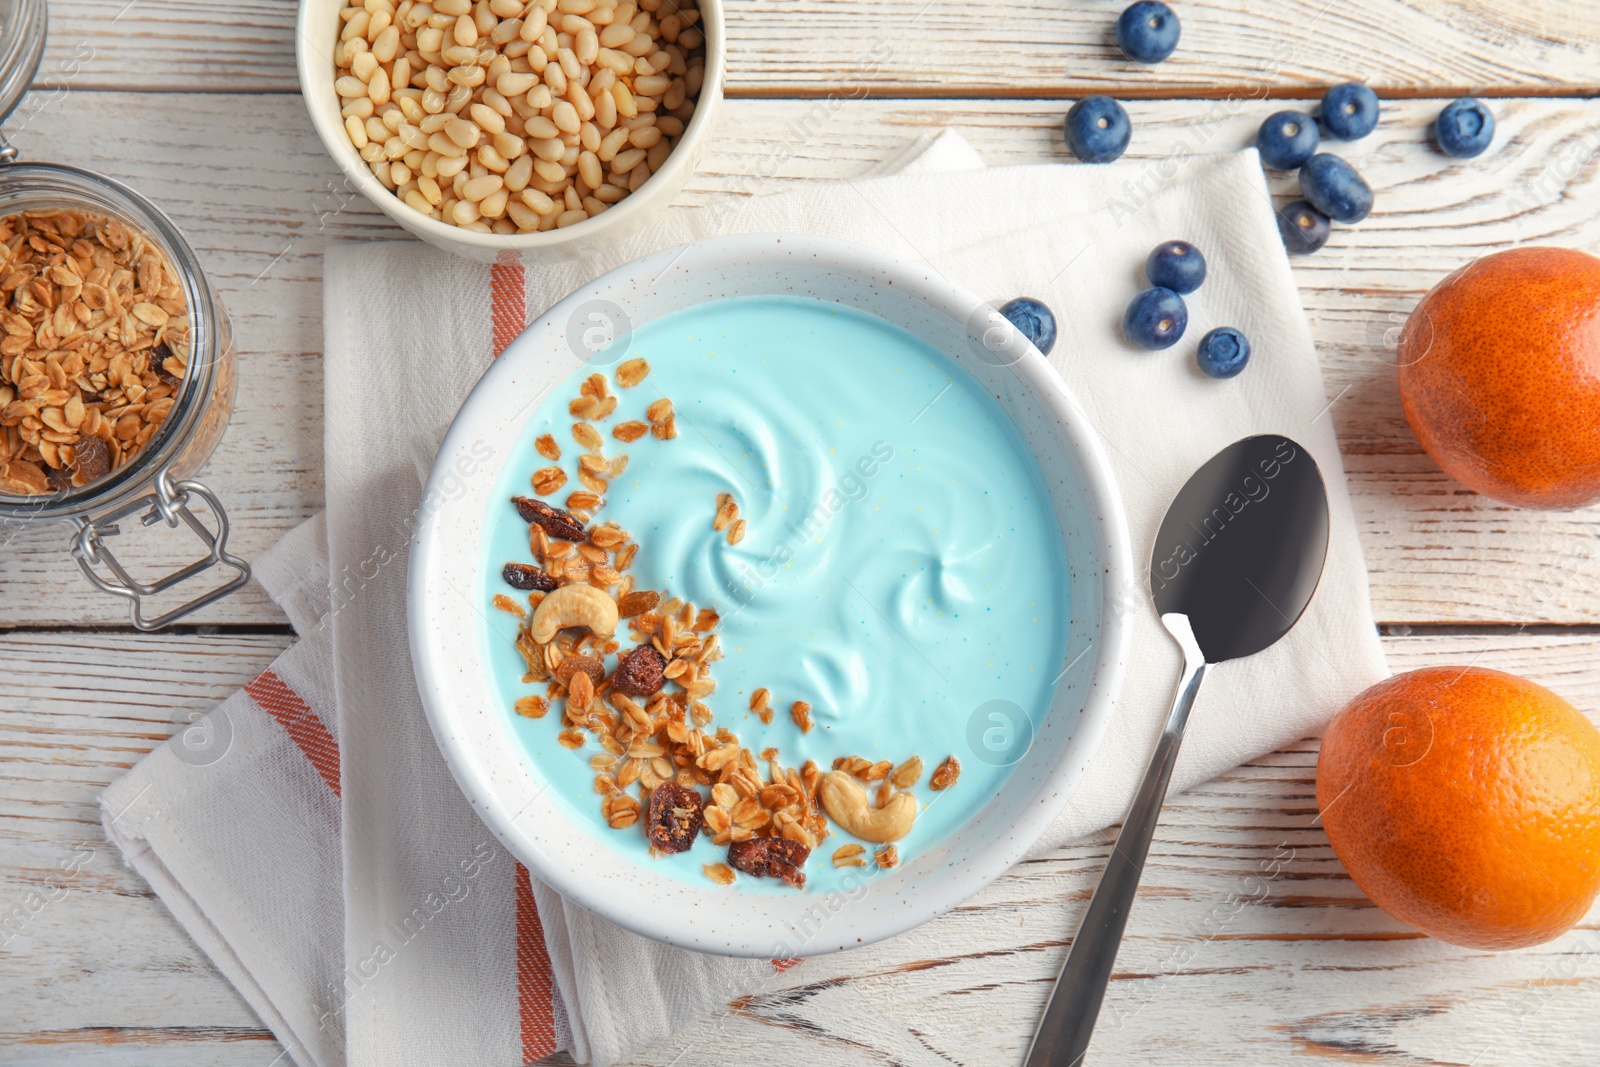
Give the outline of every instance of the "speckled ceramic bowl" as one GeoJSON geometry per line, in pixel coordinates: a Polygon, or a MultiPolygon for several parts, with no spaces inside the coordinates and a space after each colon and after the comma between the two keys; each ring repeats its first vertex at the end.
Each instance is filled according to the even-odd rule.
{"type": "Polygon", "coordinates": [[[958,904],[1006,870],[1038,839],[1077,787],[1102,738],[1124,670],[1128,628],[1116,606],[1117,592],[1136,586],[1121,503],[1098,438],[1060,379],[1028,341],[977,299],[925,268],[849,243],[808,237],[753,235],[715,239],[656,254],[623,266],[557,304],[521,335],[491,367],[460,410],[441,448],[425,493],[410,566],[409,632],[419,688],[439,745],[465,795],[500,839],[535,875],[590,911],[646,936],[698,951],[785,959],[854,947],[903,932],[958,904]],[[625,343],[591,356],[584,342],[596,328],[618,334],[687,307],[731,296],[803,295],[875,313],[952,356],[999,402],[1040,464],[1063,536],[1071,586],[1069,633],[1054,702],[997,794],[960,828],[889,872],[867,868],[850,893],[757,893],[676,879],[644,863],[626,864],[552,794],[514,736],[490,681],[487,650],[477,642],[486,522],[501,473],[514,458],[509,447],[553,386],[585,363],[620,360],[625,343]]]}

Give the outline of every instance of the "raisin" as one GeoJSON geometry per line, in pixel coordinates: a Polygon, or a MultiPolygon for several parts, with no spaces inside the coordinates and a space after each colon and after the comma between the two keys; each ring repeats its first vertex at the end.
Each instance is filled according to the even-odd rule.
{"type": "Polygon", "coordinates": [[[570,687],[572,677],[580,671],[587,674],[595,686],[599,686],[605,677],[605,670],[601,660],[581,654],[570,654],[563,658],[552,673],[557,680],[564,686],[570,687]]]}
{"type": "Polygon", "coordinates": [[[70,472],[45,465],[44,473],[51,492],[61,492],[72,488],[70,472]]]}
{"type": "Polygon", "coordinates": [[[583,542],[588,536],[583,525],[571,514],[534,498],[517,496],[512,498],[512,502],[524,521],[541,527],[552,538],[574,542],[583,542]]]}
{"type": "Polygon", "coordinates": [[[504,565],[502,572],[502,578],[506,583],[519,590],[536,590],[547,592],[555,590],[560,582],[548,573],[533,565],[512,562],[504,565]]]}
{"type": "Polygon", "coordinates": [[[631,618],[654,609],[660,601],[658,592],[647,590],[629,592],[618,601],[619,618],[631,618]]]}
{"type": "Polygon", "coordinates": [[[664,684],[665,661],[654,647],[647,645],[640,645],[621,659],[613,677],[613,685],[619,690],[632,696],[647,697],[659,691],[664,684]]]}
{"type": "Polygon", "coordinates": [[[728,863],[736,869],[752,876],[781,878],[796,888],[803,888],[806,876],[800,869],[809,856],[810,849],[800,843],[783,838],[767,837],[734,842],[729,845],[728,863]]]}
{"type": "Polygon", "coordinates": [[[652,846],[660,852],[679,853],[689,849],[700,832],[704,823],[704,800],[699,792],[681,785],[674,781],[663,781],[651,794],[647,823],[647,836],[652,846]]]}
{"type": "Polygon", "coordinates": [[[162,382],[174,387],[181,386],[182,380],[168,372],[164,365],[166,360],[173,356],[171,349],[165,342],[160,342],[152,349],[149,358],[150,368],[162,382]]]}
{"type": "Polygon", "coordinates": [[[111,467],[109,449],[105,442],[96,437],[83,436],[74,445],[74,467],[81,481],[85,485],[109,473],[111,467]]]}

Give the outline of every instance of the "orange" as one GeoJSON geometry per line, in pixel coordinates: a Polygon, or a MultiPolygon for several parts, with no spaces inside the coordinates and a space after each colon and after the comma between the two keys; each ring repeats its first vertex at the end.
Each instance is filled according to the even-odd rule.
{"type": "Polygon", "coordinates": [[[1473,490],[1513,505],[1545,509],[1582,507],[1600,499],[1600,259],[1577,250],[1531,246],[1488,255],[1445,278],[1419,303],[1402,330],[1398,352],[1400,396],[1405,416],[1422,447],[1447,474],[1473,490]]]}
{"type": "Polygon", "coordinates": [[[1600,889],[1600,730],[1558,695],[1534,683],[1492,669],[1448,667],[1418,670],[1388,679],[1362,693],[1334,719],[1323,740],[1317,768],[1317,802],[1328,838],[1358,887],[1387,913],[1438,939],[1473,948],[1505,949],[1535,945],[1557,937],[1582,918],[1600,889]]]}

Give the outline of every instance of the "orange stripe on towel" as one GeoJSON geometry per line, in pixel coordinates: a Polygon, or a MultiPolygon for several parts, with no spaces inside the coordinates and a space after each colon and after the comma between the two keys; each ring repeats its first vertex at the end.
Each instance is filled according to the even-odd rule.
{"type": "Polygon", "coordinates": [[[340,757],[337,744],[326,727],[302,698],[271,670],[267,670],[245,685],[245,692],[265,711],[274,718],[304,754],[335,796],[340,796],[340,757]]]}
{"type": "Polygon", "coordinates": [[[517,989],[520,1021],[523,1064],[533,1063],[556,1052],[556,1043],[553,1010],[553,975],[542,928],[526,868],[520,863],[515,863],[517,989]]]}
{"type": "Polygon", "coordinates": [[[507,259],[491,266],[490,281],[493,354],[497,358],[525,328],[527,312],[524,267],[513,259],[507,259]]]}

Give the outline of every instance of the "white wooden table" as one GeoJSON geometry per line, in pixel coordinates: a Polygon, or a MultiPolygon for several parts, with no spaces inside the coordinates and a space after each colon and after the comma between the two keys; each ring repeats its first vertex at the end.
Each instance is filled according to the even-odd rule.
{"type": "MultiPolygon", "coordinates": [[[[1169,63],[1150,69],[1123,62],[1106,40],[1122,0],[730,0],[730,102],[689,199],[856,175],[923,130],[957,127],[992,164],[1064,159],[1058,125],[1068,99],[1099,90],[1126,99],[1153,182],[1171,153],[1242,146],[1277,100],[1307,102],[1331,82],[1363,77],[1386,98],[1383,126],[1361,150],[1379,212],[1296,266],[1344,453],[1385,643],[1395,669],[1468,660],[1525,674],[1600,712],[1600,513],[1539,514],[1502,508],[1447,481],[1419,451],[1400,415],[1386,335],[1432,282],[1470,257],[1523,241],[1600,249],[1600,5],[1578,0],[1182,0],[1183,46],[1169,63]],[[1452,164],[1426,146],[1420,131],[1447,98],[1469,91],[1492,97],[1503,133],[1486,157],[1452,164]]],[[[1584,1064],[1600,1059],[1600,915],[1544,948],[1496,956],[1422,939],[1376,909],[1349,881],[1314,821],[1314,738],[1252,762],[1168,804],[1094,1049],[1098,1063],[1584,1064]]],[[[137,635],[116,603],[90,593],[54,532],[12,542],[0,563],[0,916],[23,905],[27,921],[0,929],[0,1064],[273,1064],[282,1051],[141,882],[107,850],[96,810],[97,793],[175,729],[265,667],[292,639],[281,613],[252,588],[168,635],[137,635]]],[[[35,91],[5,130],[27,157],[85,165],[128,181],[164,206],[188,233],[232,312],[242,349],[237,413],[204,478],[227,500],[240,550],[252,556],[321,506],[320,270],[326,241],[396,234],[375,211],[343,190],[294,92],[291,0],[54,0],[50,50],[35,91]]],[[[802,988],[755,996],[639,1058],[640,1064],[1017,1064],[1109,844],[1110,834],[1015,870],[959,910],[906,937],[816,964],[802,988]]]]}

